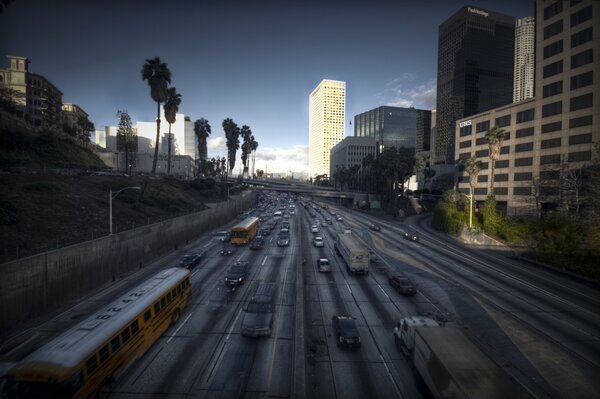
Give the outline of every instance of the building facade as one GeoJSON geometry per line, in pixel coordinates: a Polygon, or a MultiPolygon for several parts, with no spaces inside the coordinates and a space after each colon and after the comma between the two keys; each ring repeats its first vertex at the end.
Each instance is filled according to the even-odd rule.
{"type": "Polygon", "coordinates": [[[512,103],[513,81],[513,67],[515,31],[515,18],[506,15],[469,6],[465,6],[439,26],[437,89],[437,113],[435,147],[433,153],[435,163],[451,163],[454,159],[455,126],[456,120],[507,104],[512,103]]]}
{"type": "Polygon", "coordinates": [[[24,118],[36,126],[55,126],[60,127],[62,120],[62,92],[55,87],[49,80],[42,76],[29,72],[29,65],[30,61],[25,57],[13,56],[7,56],[9,63],[9,68],[5,69],[0,69],[0,84],[22,93],[22,98],[17,99],[18,106],[22,110],[24,118]]]}
{"type": "Polygon", "coordinates": [[[309,161],[309,173],[312,178],[318,175],[330,174],[330,149],[344,138],[345,134],[345,82],[341,81],[327,80],[323,80],[311,93],[309,99],[309,149],[308,153],[309,161]]]}
{"type": "MultiPolygon", "coordinates": [[[[594,144],[600,142],[600,83],[598,77],[600,73],[600,40],[592,40],[600,26],[600,3],[592,0],[574,2],[536,1],[536,61],[535,98],[461,119],[456,123],[456,158],[464,158],[474,155],[483,162],[485,167],[479,175],[475,196],[476,200],[483,201],[488,193],[490,178],[488,147],[483,137],[487,129],[492,126],[499,126],[507,132],[496,167],[494,186],[494,193],[499,204],[506,206],[508,215],[567,209],[573,205],[566,187],[572,177],[572,172],[579,170],[591,161],[594,154],[594,144]]],[[[468,177],[462,175],[459,190],[468,191],[468,177]]]]}
{"type": "Polygon", "coordinates": [[[387,147],[406,148],[415,148],[417,144],[424,146],[426,142],[425,137],[430,132],[431,126],[431,111],[412,108],[406,108],[387,106],[382,106],[354,116],[354,136],[361,137],[373,137],[378,144],[380,151],[387,147]]]}
{"type": "Polygon", "coordinates": [[[377,143],[375,137],[368,137],[350,136],[345,138],[333,147],[330,152],[330,166],[329,175],[332,177],[337,168],[344,168],[348,169],[357,165],[362,167],[362,161],[367,155],[371,155],[375,156],[377,151],[377,143]]]}
{"type": "Polygon", "coordinates": [[[62,112],[62,117],[63,123],[67,124],[72,127],[77,125],[79,118],[83,118],[88,119],[88,114],[82,108],[75,104],[71,103],[63,103],[61,108],[62,112]]]}
{"type": "Polygon", "coordinates": [[[519,102],[533,97],[534,93],[535,41],[535,18],[531,17],[526,17],[521,19],[516,19],[515,36],[514,67],[513,102],[519,102]]]}

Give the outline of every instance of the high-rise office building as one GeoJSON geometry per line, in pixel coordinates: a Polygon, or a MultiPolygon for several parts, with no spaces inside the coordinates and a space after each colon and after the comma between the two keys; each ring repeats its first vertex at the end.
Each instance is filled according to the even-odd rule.
{"type": "MultiPolygon", "coordinates": [[[[474,192],[476,201],[484,201],[490,190],[491,172],[488,145],[484,139],[485,132],[489,127],[498,126],[506,131],[499,158],[495,163],[494,192],[498,205],[505,208],[510,215],[540,211],[552,211],[558,209],[569,209],[575,200],[569,187],[569,171],[582,169],[592,161],[594,154],[594,145],[600,141],[600,106],[592,104],[600,98],[600,81],[596,78],[600,73],[600,64],[597,60],[600,49],[600,41],[594,38],[600,26],[600,3],[594,0],[587,0],[566,2],[561,0],[547,1],[537,0],[536,5],[536,53],[535,96],[530,99],[459,119],[456,124],[456,158],[478,157],[484,164],[474,192]]],[[[464,172],[458,188],[466,193],[469,189],[468,177],[464,172]]]]}
{"type": "Polygon", "coordinates": [[[360,137],[373,137],[378,144],[380,150],[387,147],[396,147],[415,148],[417,144],[423,146],[430,131],[431,111],[412,108],[406,108],[387,106],[382,106],[354,116],[354,135],[360,137]]]}
{"type": "Polygon", "coordinates": [[[311,177],[324,174],[329,175],[330,155],[330,149],[343,139],[345,135],[345,82],[324,79],[312,92],[309,99],[309,173],[311,177]]]}
{"type": "Polygon", "coordinates": [[[534,89],[535,31],[535,18],[531,17],[527,17],[516,20],[515,35],[514,68],[513,102],[518,102],[533,97],[534,93],[534,89]]]}
{"type": "Polygon", "coordinates": [[[455,123],[457,119],[508,104],[512,103],[513,82],[514,34],[515,18],[506,15],[469,6],[465,6],[439,26],[437,90],[437,117],[434,156],[436,163],[452,163],[454,158],[455,123]]]}

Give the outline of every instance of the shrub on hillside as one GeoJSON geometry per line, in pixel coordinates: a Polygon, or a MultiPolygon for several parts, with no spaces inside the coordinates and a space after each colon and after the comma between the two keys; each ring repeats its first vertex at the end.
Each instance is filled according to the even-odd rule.
{"type": "Polygon", "coordinates": [[[496,202],[493,196],[488,196],[483,206],[482,214],[484,231],[491,234],[497,234],[503,222],[503,218],[497,211],[496,206],[496,202]]]}
{"type": "Polygon", "coordinates": [[[442,201],[436,205],[434,212],[432,224],[435,229],[450,234],[456,235],[460,234],[465,223],[465,214],[457,209],[455,204],[442,201]]]}

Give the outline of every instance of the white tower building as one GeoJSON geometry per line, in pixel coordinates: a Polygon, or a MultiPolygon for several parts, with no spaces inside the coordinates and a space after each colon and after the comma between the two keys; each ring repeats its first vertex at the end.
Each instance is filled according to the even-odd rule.
{"type": "Polygon", "coordinates": [[[329,174],[330,164],[330,149],[344,138],[345,134],[345,82],[325,79],[314,89],[309,98],[309,176],[314,178],[316,175],[329,174]]]}
{"type": "Polygon", "coordinates": [[[533,97],[534,91],[534,77],[535,35],[535,21],[534,17],[526,17],[521,19],[516,19],[515,36],[514,71],[513,96],[513,103],[519,102],[533,97]]]}

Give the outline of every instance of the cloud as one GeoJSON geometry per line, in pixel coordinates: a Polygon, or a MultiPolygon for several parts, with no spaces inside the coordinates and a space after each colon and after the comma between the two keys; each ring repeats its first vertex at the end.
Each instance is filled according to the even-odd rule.
{"type": "Polygon", "coordinates": [[[399,77],[395,78],[386,84],[384,90],[375,95],[379,100],[387,105],[407,108],[412,107],[423,109],[433,109],[436,105],[436,92],[437,88],[435,79],[417,83],[416,76],[410,73],[404,73],[399,77]]]}
{"type": "Polygon", "coordinates": [[[308,146],[296,145],[290,148],[286,148],[258,147],[256,155],[256,160],[257,168],[262,169],[268,169],[269,172],[286,172],[288,169],[295,172],[306,170],[308,166],[308,146]]]}
{"type": "Polygon", "coordinates": [[[226,142],[224,137],[214,137],[212,138],[208,138],[207,142],[207,146],[208,150],[211,150],[211,152],[225,152],[226,150],[226,146],[225,144],[226,142]]]}

